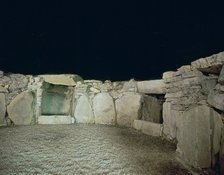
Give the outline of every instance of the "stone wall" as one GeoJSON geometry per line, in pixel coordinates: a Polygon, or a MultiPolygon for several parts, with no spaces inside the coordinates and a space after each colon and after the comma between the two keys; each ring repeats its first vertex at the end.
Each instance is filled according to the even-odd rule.
{"type": "Polygon", "coordinates": [[[54,124],[67,124],[78,123],[116,125],[120,126],[133,127],[146,134],[157,136],[162,136],[170,140],[176,141],[178,157],[189,165],[194,167],[207,168],[219,166],[224,170],[224,126],[223,128],[224,114],[224,52],[197,60],[174,71],[165,72],[161,80],[136,81],[134,80],[117,82],[93,80],[83,80],[80,76],[72,74],[52,75],[40,75],[36,76],[28,75],[14,74],[10,73],[6,74],[0,71],[0,126],[5,125],[54,124]]]}
{"type": "Polygon", "coordinates": [[[177,71],[167,72],[163,73],[163,78],[166,85],[166,94],[165,96],[166,100],[163,106],[164,136],[169,139],[173,139],[177,141],[177,150],[179,158],[183,160],[188,164],[195,167],[206,168],[218,165],[217,157],[222,151],[221,139],[224,135],[222,136],[224,105],[223,76],[224,52],[217,54],[206,58],[202,58],[191,63],[191,65],[181,66],[177,71]]]}
{"type": "Polygon", "coordinates": [[[51,75],[40,75],[36,76],[16,74],[5,74],[1,71],[0,84],[0,109],[1,113],[0,120],[0,125],[5,125],[50,124],[91,123],[113,125],[132,127],[134,120],[140,119],[157,122],[157,123],[161,122],[161,116],[162,104],[161,100],[154,96],[150,96],[150,92],[153,95],[163,93],[165,92],[165,85],[162,80],[137,82],[134,80],[119,82],[112,82],[108,80],[104,82],[97,80],[83,80],[80,76],[71,74],[51,75]],[[150,108],[153,108],[152,113],[150,113],[150,108]]]}

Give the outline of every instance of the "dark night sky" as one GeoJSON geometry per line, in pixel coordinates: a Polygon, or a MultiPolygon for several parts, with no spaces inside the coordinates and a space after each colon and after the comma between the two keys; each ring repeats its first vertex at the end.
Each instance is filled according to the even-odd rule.
{"type": "Polygon", "coordinates": [[[75,73],[79,74],[86,79],[96,79],[127,80],[131,78],[138,80],[160,78],[163,72],[169,70],[174,70],[184,64],[188,64],[193,60],[213,54],[224,50],[224,14],[223,5],[214,1],[199,3],[187,1],[183,1],[171,2],[158,0],[141,2],[136,0],[122,1],[64,1],[40,1],[36,0],[22,1],[8,1],[0,2],[0,69],[6,72],[16,72],[30,74],[55,73],[75,73]]]}

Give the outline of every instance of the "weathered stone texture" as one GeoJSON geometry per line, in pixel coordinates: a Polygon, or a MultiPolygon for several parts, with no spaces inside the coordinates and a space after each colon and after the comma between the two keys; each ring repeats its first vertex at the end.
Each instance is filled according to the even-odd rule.
{"type": "Polygon", "coordinates": [[[220,111],[224,111],[224,92],[223,92],[218,89],[214,89],[212,90],[211,90],[208,96],[208,98],[207,102],[211,105],[217,109],[222,110],[220,111]]]}
{"type": "Polygon", "coordinates": [[[137,82],[133,79],[129,80],[131,81],[124,82],[123,86],[122,91],[127,92],[137,92],[137,82]]]}
{"type": "Polygon", "coordinates": [[[223,64],[224,64],[224,52],[220,52],[220,53],[212,55],[212,56],[204,58],[199,59],[191,63],[191,65],[192,69],[196,69],[204,72],[212,73],[216,73],[216,74],[220,72],[221,69],[223,64]]]}
{"type": "Polygon", "coordinates": [[[81,97],[77,99],[74,115],[76,123],[94,123],[94,116],[91,105],[87,96],[85,95],[81,95],[81,97]]]}
{"type": "Polygon", "coordinates": [[[222,69],[220,73],[219,78],[218,80],[219,84],[224,85],[224,66],[222,66],[222,69]]]}
{"type": "Polygon", "coordinates": [[[149,81],[141,81],[137,82],[137,86],[138,90],[139,93],[152,94],[165,94],[166,90],[164,81],[162,80],[151,80],[149,81]]]}
{"type": "Polygon", "coordinates": [[[82,81],[82,79],[79,75],[71,74],[61,74],[57,75],[41,75],[41,76],[44,80],[46,82],[52,84],[59,85],[74,86],[75,86],[77,81],[82,81]]]}
{"type": "Polygon", "coordinates": [[[173,110],[171,107],[171,103],[169,102],[165,102],[163,105],[163,132],[166,137],[171,140],[176,139],[178,134],[179,129],[181,129],[180,126],[180,121],[181,121],[183,116],[183,112],[181,111],[173,110]]]}
{"type": "Polygon", "coordinates": [[[185,160],[189,164],[195,167],[208,168],[211,166],[212,156],[212,152],[216,153],[219,148],[219,144],[221,140],[220,134],[222,126],[220,124],[215,126],[213,125],[219,121],[220,123],[220,115],[212,109],[205,105],[201,105],[203,106],[198,106],[191,109],[183,113],[182,123],[179,125],[181,126],[178,138],[178,148],[177,150],[181,159],[185,160]]]}
{"type": "Polygon", "coordinates": [[[143,97],[142,114],[142,120],[149,121],[156,123],[162,123],[162,102],[158,99],[156,97],[150,96],[145,96],[143,97]]]}
{"type": "Polygon", "coordinates": [[[105,93],[100,93],[95,96],[93,100],[93,107],[95,118],[95,123],[98,124],[106,124],[111,125],[115,124],[116,120],[116,115],[115,111],[113,98],[107,93],[103,92],[105,93]]]}
{"type": "Polygon", "coordinates": [[[5,115],[6,111],[5,96],[5,94],[1,93],[0,94],[0,126],[2,126],[6,125],[5,115]]]}
{"type": "Polygon", "coordinates": [[[133,124],[134,120],[138,120],[140,118],[141,100],[141,95],[134,93],[124,93],[124,95],[115,101],[116,110],[117,114],[117,124],[121,126],[125,126],[129,127],[133,126],[133,124]]]}
{"type": "Polygon", "coordinates": [[[136,129],[141,131],[145,134],[153,136],[161,136],[162,132],[162,125],[160,124],[158,124],[150,122],[139,120],[134,120],[133,127],[136,129]]]}
{"type": "Polygon", "coordinates": [[[72,117],[70,116],[52,115],[48,116],[39,116],[38,119],[38,124],[71,124],[72,122],[72,117]]]}
{"type": "Polygon", "coordinates": [[[33,92],[29,92],[25,91],[16,96],[10,104],[11,105],[7,106],[7,111],[9,116],[8,117],[12,120],[14,124],[19,125],[26,125],[31,124],[34,114],[34,97],[32,93],[33,92]]]}

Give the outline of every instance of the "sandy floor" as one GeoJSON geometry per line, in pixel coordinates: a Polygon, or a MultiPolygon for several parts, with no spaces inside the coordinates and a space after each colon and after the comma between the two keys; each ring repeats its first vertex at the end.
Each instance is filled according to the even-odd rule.
{"type": "Polygon", "coordinates": [[[0,128],[0,174],[5,175],[16,174],[14,175],[25,174],[49,174],[53,175],[60,174],[70,175],[77,174],[141,174],[164,175],[186,175],[190,173],[181,166],[175,159],[175,147],[171,144],[159,138],[147,136],[138,132],[133,129],[120,128],[98,125],[37,125],[33,126],[24,126],[5,128],[0,128]]]}

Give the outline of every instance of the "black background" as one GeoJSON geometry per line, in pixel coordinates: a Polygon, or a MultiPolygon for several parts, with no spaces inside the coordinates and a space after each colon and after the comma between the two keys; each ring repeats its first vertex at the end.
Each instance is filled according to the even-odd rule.
{"type": "Polygon", "coordinates": [[[160,78],[164,71],[173,70],[181,66],[201,57],[206,57],[224,50],[224,9],[222,4],[215,1],[191,1],[180,1],[172,2],[156,0],[154,1],[99,1],[39,1],[35,0],[25,1],[11,1],[9,0],[0,2],[0,69],[5,72],[9,72],[31,74],[56,73],[75,73],[80,75],[85,79],[96,79],[127,80],[131,78],[138,80],[160,78]]]}

